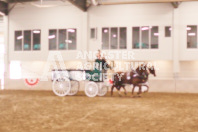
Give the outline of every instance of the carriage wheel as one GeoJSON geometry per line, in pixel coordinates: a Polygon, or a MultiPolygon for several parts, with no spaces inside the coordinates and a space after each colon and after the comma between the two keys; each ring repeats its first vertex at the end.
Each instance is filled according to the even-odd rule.
{"type": "Polygon", "coordinates": [[[65,96],[69,93],[71,86],[70,80],[67,78],[62,78],[58,79],[55,79],[53,82],[53,91],[57,96],[61,96],[61,97],[65,96]]]}
{"type": "Polygon", "coordinates": [[[98,96],[102,96],[106,95],[108,91],[108,87],[107,86],[103,84],[99,84],[99,87],[98,96]]]}
{"type": "Polygon", "coordinates": [[[68,95],[72,95],[70,96],[77,94],[77,93],[79,90],[79,82],[77,81],[71,81],[71,88],[68,94],[68,95]]]}
{"type": "Polygon", "coordinates": [[[85,89],[85,94],[89,97],[95,97],[98,93],[98,85],[94,82],[90,82],[86,84],[85,89]]]}

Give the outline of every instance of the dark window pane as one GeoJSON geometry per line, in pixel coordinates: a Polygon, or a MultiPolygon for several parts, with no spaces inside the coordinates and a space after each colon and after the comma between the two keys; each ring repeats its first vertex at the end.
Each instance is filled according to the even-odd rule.
{"type": "Polygon", "coordinates": [[[193,25],[189,26],[188,25],[186,29],[187,31],[187,48],[197,48],[197,26],[193,25]]]}
{"type": "Polygon", "coordinates": [[[132,30],[132,41],[133,47],[132,45],[133,49],[137,49],[140,48],[140,28],[138,27],[133,27],[132,30]]]}
{"type": "Polygon", "coordinates": [[[111,49],[117,49],[118,47],[118,28],[111,28],[111,49]]]}
{"type": "Polygon", "coordinates": [[[127,45],[126,47],[127,43],[127,29],[125,28],[120,28],[120,49],[126,49],[127,45]]]}
{"type": "Polygon", "coordinates": [[[33,50],[40,50],[40,49],[41,45],[40,47],[41,43],[41,30],[33,30],[33,50]]]}
{"type": "Polygon", "coordinates": [[[31,30],[25,30],[24,33],[24,44],[23,49],[26,50],[31,50],[31,30]]]}
{"type": "Polygon", "coordinates": [[[48,35],[49,43],[49,50],[56,50],[57,40],[57,30],[49,30],[49,37],[48,35]]]}
{"type": "Polygon", "coordinates": [[[151,49],[159,48],[158,47],[158,41],[159,35],[158,26],[153,26],[151,29],[151,49]]]}
{"type": "Polygon", "coordinates": [[[165,29],[165,37],[171,37],[171,30],[172,30],[171,26],[166,26],[165,29]]]}
{"type": "Polygon", "coordinates": [[[109,49],[109,29],[107,28],[102,28],[102,49],[109,49]]]}
{"type": "Polygon", "coordinates": [[[90,34],[90,38],[93,39],[97,38],[96,37],[96,28],[91,28],[90,34]]]}
{"type": "Polygon", "coordinates": [[[77,33],[76,29],[69,29],[67,30],[68,34],[68,39],[66,44],[68,45],[68,49],[71,50],[75,50],[76,48],[77,43],[76,39],[77,37],[77,33]]]}
{"type": "Polygon", "coordinates": [[[62,49],[66,49],[66,29],[60,29],[59,32],[59,36],[58,43],[59,47],[57,48],[62,49]]]}
{"type": "Polygon", "coordinates": [[[145,27],[141,27],[142,37],[142,47],[140,48],[144,49],[148,49],[149,47],[149,27],[147,26],[143,26],[145,27]]]}
{"type": "Polygon", "coordinates": [[[22,31],[15,31],[15,51],[21,51],[22,49],[22,39],[23,41],[22,31]]]}

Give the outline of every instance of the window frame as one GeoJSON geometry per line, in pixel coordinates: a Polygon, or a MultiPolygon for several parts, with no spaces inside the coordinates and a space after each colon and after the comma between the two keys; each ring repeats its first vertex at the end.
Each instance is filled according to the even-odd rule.
{"type": "Polygon", "coordinates": [[[50,28],[52,29],[48,29],[48,51],[68,51],[71,50],[69,51],[73,50],[77,50],[77,28],[60,28],[56,29],[54,28],[50,28]],[[59,30],[65,30],[66,32],[66,40],[68,40],[69,36],[69,31],[67,30],[71,30],[70,29],[76,30],[75,31],[76,41],[75,39],[76,43],[75,49],[69,49],[69,45],[67,44],[70,42],[65,42],[66,46],[66,48],[64,49],[60,49],[59,46],[59,30]],[[49,31],[52,30],[56,30],[56,36],[57,40],[56,38],[56,43],[55,46],[56,44],[56,49],[50,49],[49,44],[49,39],[50,41],[49,36],[49,31]]]}
{"type": "Polygon", "coordinates": [[[151,33],[152,27],[157,27],[158,29],[158,34],[159,32],[159,26],[154,25],[150,26],[132,26],[131,30],[132,28],[132,37],[131,35],[132,41],[131,40],[132,44],[131,42],[132,45],[132,50],[159,50],[160,45],[159,42],[159,36],[161,35],[158,35],[158,47],[156,48],[151,48],[151,42],[152,38],[151,40],[152,36],[151,33]],[[149,28],[148,31],[148,48],[142,48],[142,28],[144,27],[148,27],[149,28]],[[133,28],[139,28],[139,45],[140,43],[139,48],[133,48],[134,47],[133,40],[133,28]]]}
{"type": "Polygon", "coordinates": [[[41,29],[27,29],[23,30],[16,30],[14,32],[14,52],[26,52],[37,51],[41,51],[41,29]],[[40,32],[40,49],[38,50],[34,50],[33,45],[34,40],[33,39],[33,31],[35,30],[39,30],[40,32]],[[16,40],[15,42],[16,36],[16,34],[15,33],[18,31],[22,32],[22,34],[21,34],[23,38],[22,39],[21,46],[22,44],[21,48],[23,49],[19,50],[15,50],[16,40]],[[25,35],[24,31],[25,32],[26,31],[31,31],[30,38],[31,39],[30,42],[30,50],[24,50],[25,38],[24,34],[25,35]]]}
{"type": "Polygon", "coordinates": [[[127,46],[128,48],[127,43],[127,27],[122,26],[118,27],[114,27],[116,26],[112,27],[102,27],[101,30],[102,36],[101,34],[102,40],[103,43],[103,29],[108,29],[109,33],[108,31],[108,41],[109,39],[108,44],[108,49],[103,49],[103,47],[101,44],[101,49],[103,50],[127,50],[127,46]],[[126,48],[124,49],[125,48],[120,48],[120,38],[121,34],[120,36],[120,30],[121,28],[125,28],[126,30],[126,48]],[[112,46],[111,41],[111,37],[112,33],[111,30],[112,28],[116,28],[117,30],[117,35],[116,33],[117,37],[117,48],[116,49],[112,49],[111,46],[112,46]]]}
{"type": "Polygon", "coordinates": [[[186,49],[189,50],[197,50],[198,48],[198,25],[194,24],[189,24],[191,25],[186,25],[185,29],[186,31],[186,49]],[[197,30],[196,33],[196,37],[197,41],[196,39],[197,43],[196,41],[197,44],[195,48],[191,47],[188,48],[188,37],[187,39],[188,35],[188,32],[187,27],[189,26],[196,26],[197,30]]]}
{"type": "Polygon", "coordinates": [[[171,38],[172,36],[172,26],[165,26],[164,29],[164,37],[167,38],[171,38]],[[170,33],[170,36],[166,36],[166,31],[167,31],[166,29],[167,27],[170,33]],[[171,27],[171,31],[170,29],[171,27]]]}
{"type": "Polygon", "coordinates": [[[91,29],[90,27],[90,34],[89,38],[93,40],[97,39],[97,28],[96,27],[92,27],[91,29]],[[92,39],[92,30],[94,30],[93,33],[94,31],[94,35],[92,39]]]}

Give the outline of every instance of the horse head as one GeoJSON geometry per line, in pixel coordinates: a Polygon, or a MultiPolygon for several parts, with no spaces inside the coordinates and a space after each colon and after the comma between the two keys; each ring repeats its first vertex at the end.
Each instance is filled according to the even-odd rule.
{"type": "Polygon", "coordinates": [[[144,74],[142,73],[147,73],[147,64],[145,63],[143,64],[142,64],[136,68],[136,72],[140,75],[144,74]]]}
{"type": "Polygon", "coordinates": [[[148,68],[149,72],[155,76],[156,76],[155,70],[154,66],[152,66],[148,68]]]}

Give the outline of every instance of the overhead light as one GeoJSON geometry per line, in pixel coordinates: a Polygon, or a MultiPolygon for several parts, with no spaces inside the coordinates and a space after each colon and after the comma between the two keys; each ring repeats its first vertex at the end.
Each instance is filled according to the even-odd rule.
{"type": "Polygon", "coordinates": [[[47,37],[49,38],[47,39],[53,39],[57,36],[53,35],[51,35],[47,37]]]}
{"type": "Polygon", "coordinates": [[[40,33],[40,30],[33,30],[33,33],[38,34],[40,33]]]}
{"type": "Polygon", "coordinates": [[[72,43],[72,40],[65,40],[66,43],[72,43]]]}
{"type": "Polygon", "coordinates": [[[106,29],[105,28],[104,33],[107,33],[109,31],[106,29]]]}
{"type": "Polygon", "coordinates": [[[19,36],[18,35],[17,40],[19,40],[23,39],[23,36],[19,36]]]}
{"type": "Polygon", "coordinates": [[[97,0],[91,0],[92,4],[95,6],[97,6],[99,3],[99,1],[97,0]]]}
{"type": "Polygon", "coordinates": [[[142,27],[141,30],[148,30],[150,28],[148,27],[142,27]]]}
{"type": "Polygon", "coordinates": [[[154,36],[159,36],[159,33],[154,33],[154,36]]]}
{"type": "Polygon", "coordinates": [[[55,7],[59,5],[48,5],[44,4],[44,1],[42,0],[40,0],[39,4],[38,2],[36,3],[31,2],[32,5],[37,7],[40,8],[44,8],[55,7]],[[37,5],[37,3],[38,3],[38,4],[37,5]]]}
{"type": "Polygon", "coordinates": [[[74,33],[76,31],[73,29],[69,29],[66,31],[74,33]]]}
{"type": "Polygon", "coordinates": [[[115,38],[118,36],[115,34],[112,36],[115,38]]]}
{"type": "Polygon", "coordinates": [[[188,33],[188,36],[195,36],[197,34],[193,33],[188,33]]]}
{"type": "Polygon", "coordinates": [[[191,30],[191,27],[187,27],[186,30],[191,30]]]}

